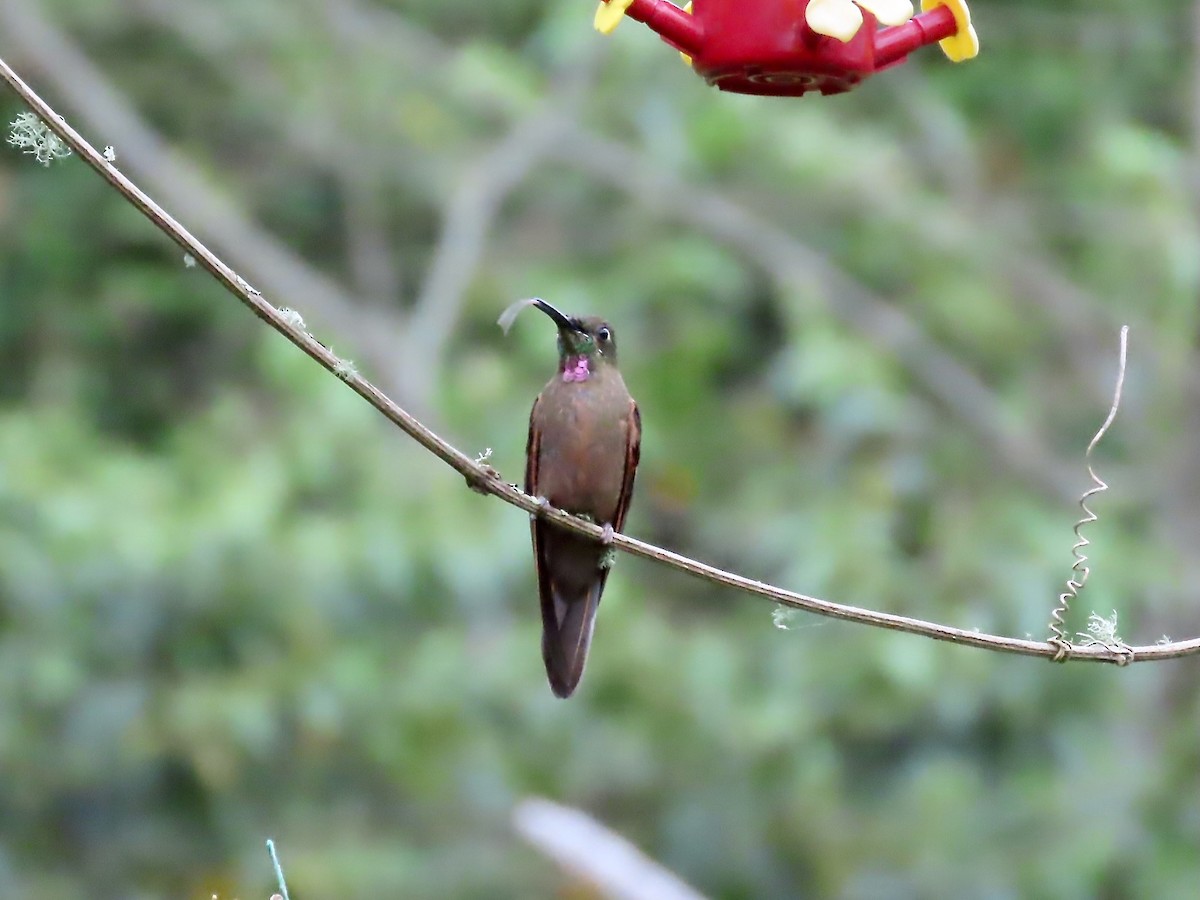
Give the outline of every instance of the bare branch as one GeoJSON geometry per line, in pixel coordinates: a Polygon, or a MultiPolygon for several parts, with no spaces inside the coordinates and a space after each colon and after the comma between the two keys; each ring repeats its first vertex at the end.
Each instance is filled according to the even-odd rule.
{"type": "MultiPolygon", "coordinates": [[[[87,163],[157,227],[194,258],[251,311],[346,384],[385,417],[429,451],[465,477],[473,486],[558,527],[598,541],[604,536],[603,528],[554,508],[498,479],[493,470],[480,464],[445,441],[359,375],[302,328],[293,312],[275,308],[115,167],[20,79],[4,60],[0,58],[0,78],[87,163]]],[[[829,617],[920,635],[938,640],[1003,652],[1046,658],[1054,657],[1058,649],[1050,643],[1004,637],[818,599],[734,574],[618,533],[612,536],[612,547],[779,604],[829,617]]],[[[1131,648],[1138,663],[1200,654],[1200,638],[1131,648]]],[[[1120,664],[1129,661],[1123,655],[1103,646],[1076,648],[1073,659],[1120,664]]]]}

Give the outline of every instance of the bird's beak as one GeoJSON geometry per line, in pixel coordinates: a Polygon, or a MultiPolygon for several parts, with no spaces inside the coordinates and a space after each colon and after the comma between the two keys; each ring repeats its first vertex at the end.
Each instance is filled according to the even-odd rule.
{"type": "Polygon", "coordinates": [[[547,315],[557,324],[560,329],[569,331],[582,332],[583,330],[577,320],[567,316],[549,303],[539,298],[535,298],[532,302],[532,304],[547,315]]]}

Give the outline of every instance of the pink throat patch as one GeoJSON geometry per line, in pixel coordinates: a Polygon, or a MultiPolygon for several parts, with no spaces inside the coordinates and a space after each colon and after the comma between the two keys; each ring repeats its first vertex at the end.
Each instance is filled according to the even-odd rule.
{"type": "Polygon", "coordinates": [[[582,382],[587,380],[590,375],[588,357],[581,355],[568,358],[562,374],[562,380],[565,382],[582,382]]]}

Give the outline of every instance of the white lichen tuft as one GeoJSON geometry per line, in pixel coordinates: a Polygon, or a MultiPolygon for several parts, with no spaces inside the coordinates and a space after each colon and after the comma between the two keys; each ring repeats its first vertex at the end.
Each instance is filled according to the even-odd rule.
{"type": "Polygon", "coordinates": [[[278,308],[281,317],[290,327],[307,333],[307,329],[306,324],[301,314],[296,310],[286,307],[278,308]]]}
{"type": "Polygon", "coordinates": [[[334,369],[334,373],[340,378],[347,380],[358,377],[358,373],[353,362],[347,359],[339,358],[336,363],[334,369]]]}
{"type": "Polygon", "coordinates": [[[491,458],[493,451],[492,447],[488,447],[476,456],[475,461],[476,465],[481,465],[491,458]]]}
{"type": "Polygon", "coordinates": [[[1156,641],[1157,645],[1169,645],[1174,642],[1172,640],[1168,635],[1165,634],[1156,641]]]}
{"type": "Polygon", "coordinates": [[[38,162],[47,167],[55,160],[71,156],[71,150],[38,116],[31,112],[20,113],[10,124],[10,133],[7,143],[30,154],[34,155],[38,162]]]}
{"type": "Polygon", "coordinates": [[[1123,645],[1123,641],[1117,632],[1118,620],[1117,612],[1113,610],[1111,618],[1106,618],[1095,612],[1091,612],[1085,632],[1078,632],[1076,636],[1084,642],[1084,646],[1095,645],[1101,645],[1108,647],[1123,645]]]}
{"type": "Polygon", "coordinates": [[[186,268],[192,268],[196,267],[197,263],[196,259],[189,253],[185,253],[183,259],[184,264],[186,268]]]}
{"type": "Polygon", "coordinates": [[[110,145],[106,146],[102,154],[105,160],[111,163],[115,162],[117,157],[114,147],[110,145]]]}
{"type": "Polygon", "coordinates": [[[796,615],[796,610],[791,609],[781,606],[776,606],[772,612],[772,621],[775,627],[781,630],[790,630],[789,622],[796,615]]]}

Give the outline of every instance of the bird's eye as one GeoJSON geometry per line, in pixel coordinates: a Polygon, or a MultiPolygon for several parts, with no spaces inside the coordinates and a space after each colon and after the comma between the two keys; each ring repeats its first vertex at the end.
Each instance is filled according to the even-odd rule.
{"type": "Polygon", "coordinates": [[[610,329],[606,326],[602,326],[597,332],[597,337],[600,342],[605,343],[609,341],[611,337],[610,329]]]}

